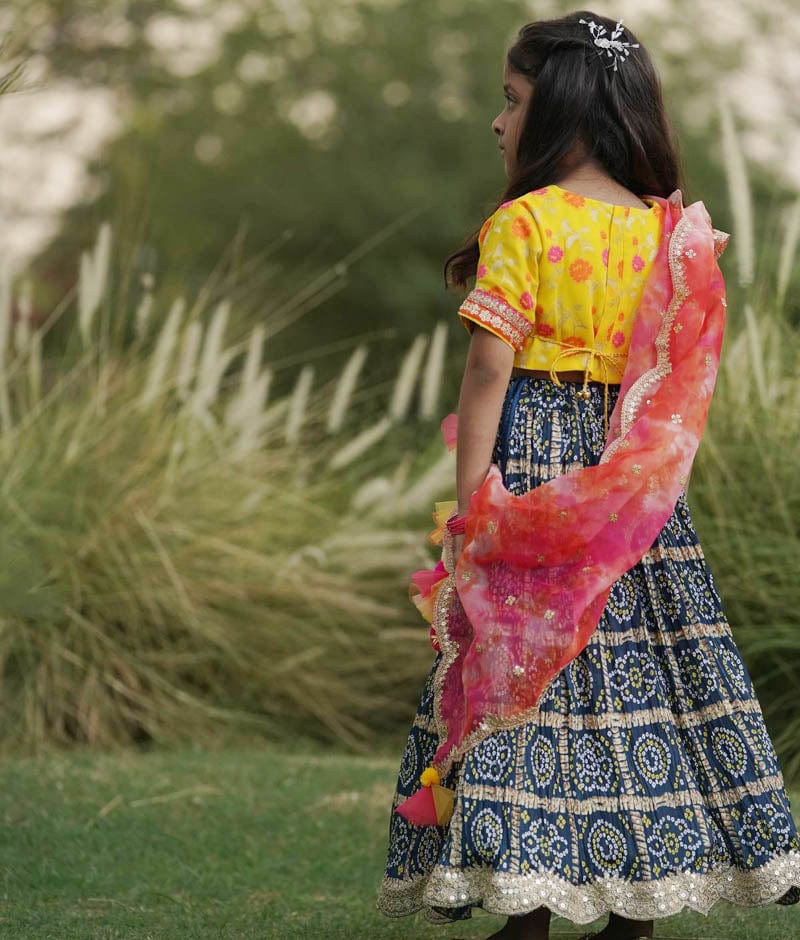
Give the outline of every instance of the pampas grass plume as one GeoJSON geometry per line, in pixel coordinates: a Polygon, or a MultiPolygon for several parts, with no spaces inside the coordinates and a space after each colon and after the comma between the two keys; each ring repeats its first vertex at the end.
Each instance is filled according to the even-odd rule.
{"type": "Polygon", "coordinates": [[[367,358],[367,348],[363,345],[359,345],[352,353],[340,375],[331,403],[327,420],[327,431],[332,434],[338,432],[343,425],[358,379],[361,370],[367,358]]]}
{"type": "Polygon", "coordinates": [[[0,363],[5,363],[9,346],[11,327],[12,275],[9,262],[5,259],[0,264],[0,363]]]}
{"type": "Polygon", "coordinates": [[[394,421],[402,421],[408,414],[415,386],[427,343],[427,337],[423,333],[414,339],[402,362],[395,384],[391,401],[389,407],[389,416],[394,421]]]}
{"type": "Polygon", "coordinates": [[[791,274],[793,270],[794,260],[798,243],[800,239],[800,197],[798,197],[787,212],[784,218],[785,233],[782,239],[778,270],[777,285],[777,304],[779,308],[783,306],[791,274]]]}
{"type": "Polygon", "coordinates": [[[313,366],[305,365],[301,371],[292,394],[289,405],[285,428],[285,439],[287,444],[295,445],[299,442],[300,434],[305,418],[314,375],[313,366]]]}
{"type": "Polygon", "coordinates": [[[197,372],[191,410],[196,416],[208,419],[210,406],[215,402],[219,389],[220,382],[225,371],[234,354],[233,350],[223,351],[224,336],[230,312],[230,302],[222,301],[217,307],[206,332],[197,372]]]}
{"type": "Polygon", "coordinates": [[[84,252],[81,256],[78,294],[78,327],[85,348],[89,345],[92,324],[105,292],[109,270],[111,254],[111,225],[106,221],[100,227],[93,252],[84,252]]]}
{"type": "Polygon", "coordinates": [[[14,340],[14,346],[17,353],[22,353],[27,349],[30,342],[32,330],[33,290],[31,279],[26,279],[21,285],[17,304],[19,316],[16,326],[14,340]]]}
{"type": "Polygon", "coordinates": [[[183,298],[177,298],[173,303],[166,320],[159,334],[153,354],[148,376],[139,401],[139,407],[144,408],[151,406],[161,394],[167,372],[176,345],[180,325],[185,309],[185,303],[183,298]]]}
{"type": "Polygon", "coordinates": [[[420,417],[424,419],[430,419],[436,416],[444,371],[446,346],[448,329],[446,322],[439,322],[434,329],[428,355],[423,373],[420,400],[420,417]]]}
{"type": "Polygon", "coordinates": [[[201,345],[203,332],[202,324],[196,320],[192,320],[186,325],[182,340],[176,376],[176,393],[179,401],[184,402],[188,400],[190,393],[190,387],[194,378],[198,353],[201,345]]]}
{"type": "Polygon", "coordinates": [[[736,254],[739,271],[739,283],[744,286],[751,284],[754,277],[754,232],[752,195],[744,156],[736,130],[732,111],[724,91],[720,89],[718,96],[718,106],[722,135],[722,151],[734,224],[736,254]]]}
{"type": "Polygon", "coordinates": [[[356,460],[379,441],[385,437],[392,423],[388,417],[384,417],[358,434],[332,456],[329,467],[333,470],[341,469],[356,460]]]}

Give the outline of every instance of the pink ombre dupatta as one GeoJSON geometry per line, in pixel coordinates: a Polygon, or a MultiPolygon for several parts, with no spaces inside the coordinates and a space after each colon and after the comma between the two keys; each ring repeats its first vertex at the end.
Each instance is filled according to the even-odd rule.
{"type": "Polygon", "coordinates": [[[680,189],[667,199],[653,197],[664,209],[662,240],[637,313],[618,400],[611,417],[607,443],[598,465],[573,470],[518,497],[507,492],[498,466],[492,465],[483,484],[472,497],[467,516],[464,547],[453,572],[452,546],[446,541],[443,562],[449,574],[436,597],[433,624],[443,654],[435,678],[434,715],[440,742],[432,766],[441,778],[464,753],[489,734],[533,719],[542,695],[559,671],[584,649],[597,626],[614,582],[643,557],[672,513],[687,478],[702,435],[717,373],[725,318],[725,285],[717,262],[730,236],[713,228],[702,201],[683,207],[680,189]]]}

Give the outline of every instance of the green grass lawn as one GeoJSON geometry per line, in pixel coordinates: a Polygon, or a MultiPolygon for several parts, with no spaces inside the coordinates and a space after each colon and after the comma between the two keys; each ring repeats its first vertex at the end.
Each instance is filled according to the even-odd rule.
{"type": "MultiPolygon", "coordinates": [[[[128,753],[113,755],[84,753],[6,762],[0,773],[2,836],[0,840],[0,936],[36,940],[80,938],[261,938],[338,940],[485,937],[504,920],[477,912],[471,923],[442,928],[429,925],[420,916],[390,921],[374,911],[374,896],[382,875],[389,807],[398,757],[365,758],[246,748],[212,752],[128,753]]],[[[800,937],[800,909],[775,906],[750,909],[719,903],[708,918],[689,911],[658,924],[657,937],[740,940],[790,940],[800,937]]],[[[552,936],[572,939],[581,931],[564,920],[554,919],[552,936]]],[[[800,806],[800,794],[793,794],[793,806],[800,806]]]]}

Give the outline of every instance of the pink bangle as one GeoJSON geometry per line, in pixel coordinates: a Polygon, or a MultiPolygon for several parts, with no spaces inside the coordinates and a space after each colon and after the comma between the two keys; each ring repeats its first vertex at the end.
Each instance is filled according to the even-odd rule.
{"type": "Polygon", "coordinates": [[[456,535],[465,533],[466,523],[466,514],[462,515],[458,515],[456,514],[447,519],[446,526],[450,535],[456,535]]]}

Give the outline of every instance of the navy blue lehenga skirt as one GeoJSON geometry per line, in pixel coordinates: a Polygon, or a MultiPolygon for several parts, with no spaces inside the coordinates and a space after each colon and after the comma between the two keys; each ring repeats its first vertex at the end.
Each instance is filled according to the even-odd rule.
{"type": "MultiPolygon", "coordinates": [[[[598,626],[586,648],[556,677],[543,696],[536,720],[492,735],[473,748],[442,782],[456,790],[454,812],[448,827],[415,827],[392,810],[387,865],[376,906],[386,915],[399,916],[425,909],[429,920],[446,921],[468,918],[474,905],[499,914],[520,914],[542,906],[578,924],[588,923],[609,911],[638,920],[665,917],[688,907],[705,914],[720,897],[742,905],[789,904],[800,900],[800,842],[778,761],[748,672],[735,643],[682,492],[673,513],[642,560],[616,582],[598,626]]],[[[604,445],[603,387],[592,384],[589,402],[576,397],[578,385],[524,376],[510,379],[493,456],[510,491],[518,495],[574,467],[597,464],[604,445]]],[[[439,746],[432,719],[434,675],[441,657],[437,656],[426,682],[401,763],[393,807],[419,789],[419,776],[439,746]]],[[[613,409],[620,387],[609,386],[609,406],[613,409]]]]}

